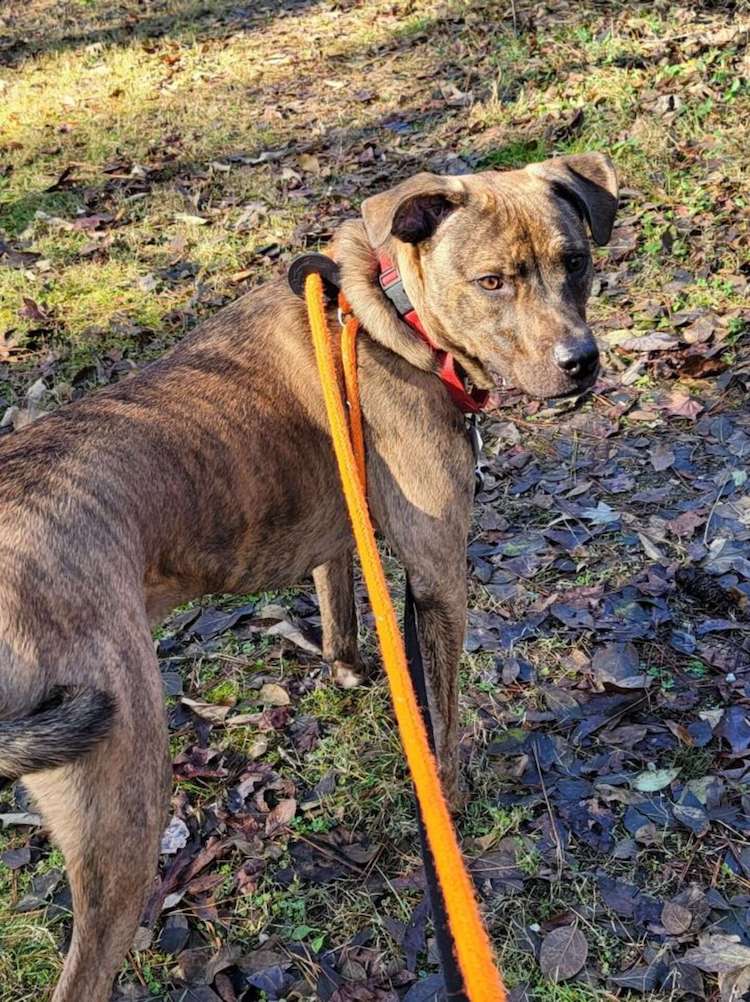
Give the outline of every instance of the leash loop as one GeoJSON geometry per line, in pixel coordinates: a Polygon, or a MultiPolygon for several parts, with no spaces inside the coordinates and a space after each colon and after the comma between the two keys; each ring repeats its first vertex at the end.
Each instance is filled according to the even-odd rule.
{"type": "Polygon", "coordinates": [[[491,945],[481,918],[473,886],[464,862],[441,786],[436,763],[408,670],[404,646],[379,555],[358,463],[350,436],[346,413],[340,391],[328,329],[323,284],[320,275],[312,273],[305,278],[305,296],[318,369],[332,440],[350,520],[375,621],[385,670],[389,680],[395,716],[409,767],[452,934],[456,959],[469,1002],[506,1002],[506,993],[493,959],[491,945]]]}
{"type": "Polygon", "coordinates": [[[359,322],[353,314],[344,294],[340,292],[338,314],[342,329],[341,334],[341,351],[346,397],[349,408],[349,423],[351,442],[353,448],[362,490],[366,498],[366,460],[362,418],[361,413],[357,367],[357,349],[356,342],[359,326],[359,322]]]}

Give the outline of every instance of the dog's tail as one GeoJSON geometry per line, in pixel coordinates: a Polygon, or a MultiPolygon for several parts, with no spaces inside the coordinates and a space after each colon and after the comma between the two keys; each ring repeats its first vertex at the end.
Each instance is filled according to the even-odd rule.
{"type": "Polygon", "coordinates": [[[116,708],[115,697],[96,688],[64,686],[53,689],[45,700],[28,716],[7,720],[0,719],[0,777],[16,779],[25,774],[69,764],[90,750],[109,733],[116,708]]]}

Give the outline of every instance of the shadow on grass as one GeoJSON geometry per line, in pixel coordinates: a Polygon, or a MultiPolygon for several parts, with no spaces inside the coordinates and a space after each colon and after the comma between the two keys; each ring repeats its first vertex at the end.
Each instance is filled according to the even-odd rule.
{"type": "Polygon", "coordinates": [[[149,0],[135,7],[117,0],[69,0],[45,10],[43,5],[23,0],[11,0],[2,14],[0,29],[0,66],[18,67],[26,59],[40,54],[82,49],[97,43],[122,44],[134,39],[172,37],[177,39],[198,36],[205,39],[261,29],[275,18],[297,14],[316,4],[319,0],[265,0],[259,4],[251,0],[149,0]]]}
{"type": "MultiPolygon", "coordinates": [[[[39,54],[81,49],[97,43],[120,44],[139,38],[207,39],[260,30],[277,18],[296,15],[318,5],[320,0],[143,0],[135,8],[124,0],[8,0],[0,14],[0,66],[18,67],[26,59],[39,54]]],[[[529,0],[512,4],[490,0],[470,4],[457,0],[448,0],[443,10],[423,19],[427,28],[459,18],[470,7],[482,12],[489,30],[500,21],[508,24],[517,36],[534,33],[537,5],[529,0]]],[[[652,5],[642,2],[623,3],[619,0],[581,0],[573,13],[568,5],[560,5],[560,25],[571,25],[589,15],[601,16],[609,11],[615,15],[625,7],[642,8],[646,14],[652,5]]],[[[697,9],[712,13],[723,10],[728,14],[741,8],[744,0],[695,0],[690,4],[676,4],[676,8],[697,9]]],[[[399,33],[402,40],[425,41],[418,22],[399,33]]],[[[345,10],[356,6],[357,0],[339,0],[338,9],[345,10]]]]}

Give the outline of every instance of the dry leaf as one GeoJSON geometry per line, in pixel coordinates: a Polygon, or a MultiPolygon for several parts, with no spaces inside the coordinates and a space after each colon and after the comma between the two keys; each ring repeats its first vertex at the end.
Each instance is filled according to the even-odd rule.
{"type": "Polygon", "coordinates": [[[715,934],[701,937],[699,946],[687,951],[682,959],[706,972],[721,974],[727,974],[733,971],[750,966],[750,948],[742,944],[738,936],[732,935],[715,934]]]}
{"type": "Polygon", "coordinates": [[[667,901],[664,905],[662,910],[661,917],[662,926],[671,935],[681,935],[687,931],[692,923],[692,914],[688,909],[673,901],[667,901]]]}
{"type": "Polygon", "coordinates": [[[231,709],[230,705],[220,705],[191,699],[187,697],[183,697],[181,702],[186,705],[199,717],[214,724],[219,724],[223,723],[231,709]]]}
{"type": "Polygon", "coordinates": [[[666,443],[659,443],[650,450],[649,455],[653,469],[657,472],[661,472],[671,467],[675,460],[675,455],[671,447],[666,443]]]}
{"type": "Polygon", "coordinates": [[[577,974],[584,966],[588,955],[588,946],[585,937],[575,926],[571,925],[555,929],[546,936],[541,945],[539,960],[540,967],[544,975],[556,983],[570,978],[577,974]]]}
{"type": "Polygon", "coordinates": [[[302,170],[310,173],[319,174],[321,170],[320,162],[317,156],[309,154],[301,154],[298,158],[298,163],[302,170]]]}
{"type": "Polygon", "coordinates": [[[321,648],[316,644],[308,640],[296,626],[287,620],[284,620],[275,624],[266,631],[266,636],[280,636],[311,654],[321,655],[321,648]]]}
{"type": "Polygon", "coordinates": [[[678,768],[666,768],[662,769],[647,770],[638,774],[631,782],[631,786],[635,789],[641,792],[656,792],[668,786],[679,774],[681,770],[678,768]]]}
{"type": "Polygon", "coordinates": [[[750,965],[727,973],[720,973],[718,979],[721,1002],[745,1002],[750,996],[750,965]]]}
{"type": "Polygon", "coordinates": [[[187,213],[177,212],[179,213],[175,213],[175,220],[181,222],[193,225],[206,225],[209,221],[207,218],[187,213]]]}
{"type": "Polygon", "coordinates": [[[296,814],[297,804],[295,798],[286,798],[281,800],[271,811],[267,817],[266,822],[266,835],[271,835],[280,828],[289,824],[296,814]]]}
{"type": "Polygon", "coordinates": [[[23,305],[19,311],[19,316],[34,323],[45,325],[49,323],[50,318],[49,314],[32,299],[23,295],[23,305]]]}
{"type": "Polygon", "coordinates": [[[174,855],[186,845],[190,836],[190,832],[184,821],[174,815],[170,821],[161,838],[160,853],[164,855],[174,855]]]}
{"type": "Polygon", "coordinates": [[[665,559],[664,555],[658,547],[648,536],[643,533],[639,532],[638,537],[645,552],[649,558],[655,561],[661,561],[665,559]]]}
{"type": "Polygon", "coordinates": [[[262,687],[259,694],[260,701],[265,704],[271,706],[284,706],[290,704],[290,698],[286,689],[275,683],[265,683],[262,687]]]}
{"type": "Polygon", "coordinates": [[[649,352],[670,350],[676,347],[679,343],[678,339],[673,336],[663,333],[657,332],[653,332],[637,337],[628,337],[619,342],[618,346],[627,352],[649,352]]]}
{"type": "Polygon", "coordinates": [[[670,414],[676,416],[680,416],[695,420],[700,413],[704,410],[704,405],[684,392],[675,391],[668,396],[659,406],[670,414]]]}

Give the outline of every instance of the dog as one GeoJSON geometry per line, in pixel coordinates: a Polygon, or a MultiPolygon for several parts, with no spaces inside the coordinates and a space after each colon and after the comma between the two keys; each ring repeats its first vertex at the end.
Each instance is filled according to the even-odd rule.
{"type": "MultiPolygon", "coordinates": [[[[324,410],[304,304],[281,277],[244,296],[202,324],[164,357],[125,381],[48,415],[0,443],[0,776],[23,779],[65,857],[73,898],[74,931],[53,1002],[105,1002],[134,935],[155,871],[171,780],[164,701],[150,628],[176,606],[208,593],[248,593],[291,586],[312,573],[321,606],[324,656],[341,682],[351,681],[359,672],[352,570],[353,544],[324,410]]],[[[596,153],[557,158],[514,171],[445,177],[422,173],[364,201],[360,218],[341,225],[328,252],[339,267],[342,288],[361,324],[358,363],[366,441],[368,498],[376,524],[409,573],[416,604],[442,778],[450,797],[457,791],[458,666],[466,617],[466,545],[473,496],[474,462],[463,415],[438,376],[443,357],[479,392],[506,380],[536,398],[584,392],[596,378],[599,354],[585,315],[593,274],[587,227],[598,245],[609,240],[617,207],[617,177],[608,157],[596,153]],[[400,277],[402,309],[379,283],[379,253],[400,277]],[[420,337],[403,317],[407,305],[427,336],[420,337]]]]}

